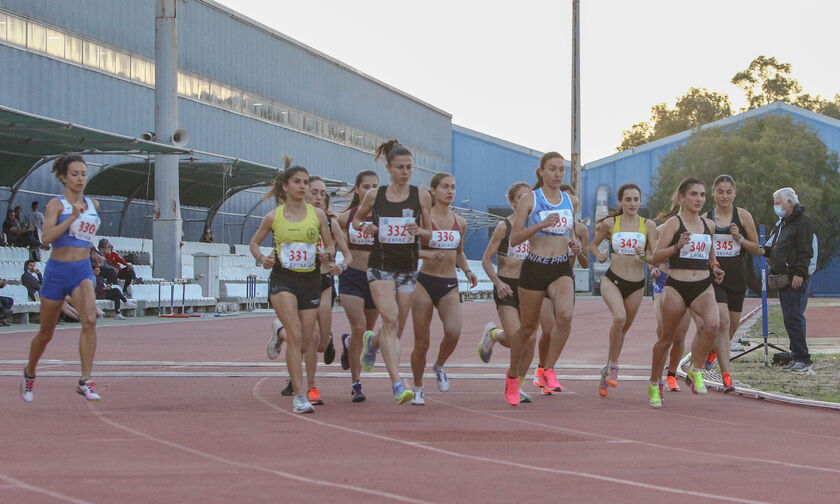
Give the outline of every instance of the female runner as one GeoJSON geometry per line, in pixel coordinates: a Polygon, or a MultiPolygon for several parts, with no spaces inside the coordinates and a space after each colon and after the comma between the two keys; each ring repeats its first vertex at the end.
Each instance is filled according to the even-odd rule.
{"type": "Polygon", "coordinates": [[[716,260],[712,244],[712,221],[701,217],[700,212],[705,202],[705,184],[697,179],[687,178],[679,185],[675,199],[679,202],[663,217],[670,217],[663,225],[658,237],[653,263],[670,262],[670,271],[664,291],[665,295],[661,306],[662,330],[658,340],[654,346],[649,391],[649,404],[655,408],[661,407],[661,376],[666,355],[674,339],[677,328],[686,311],[690,311],[697,318],[699,331],[692,344],[692,362],[687,372],[686,380],[694,394],[705,394],[706,390],[700,371],[717,334],[719,319],[712,286],[712,272],[718,284],[724,279],[724,273],[716,260]]]}
{"type": "MultiPolygon", "coordinates": [[[[669,351],[666,381],[666,385],[669,391],[675,392],[681,390],[676,380],[676,371],[683,355],[685,343],[685,339],[691,319],[690,315],[687,311],[678,325],[674,340],[669,351]]],[[[664,289],[668,276],[669,267],[667,263],[651,269],[652,289],[652,295],[654,302],[654,311],[656,316],[657,326],[657,338],[659,338],[662,330],[662,326],[661,307],[664,296],[664,289]]]]}
{"type": "Polygon", "coordinates": [[[553,304],[556,323],[552,331],[550,347],[543,376],[545,387],[552,390],[560,387],[552,368],[559,355],[559,343],[568,337],[574,302],[574,288],[569,254],[578,255],[582,248],[574,233],[573,200],[559,189],[565,173],[564,159],[559,153],[549,152],[543,156],[536,172],[538,180],[532,192],[523,196],[515,213],[510,243],[514,247],[528,240],[530,251],[522,266],[519,282],[520,315],[521,325],[511,339],[511,364],[506,379],[505,396],[510,405],[519,405],[519,387],[518,378],[524,374],[530,366],[527,349],[539,323],[539,317],[543,299],[547,292],[553,304]]]}
{"type": "Polygon", "coordinates": [[[90,401],[97,401],[102,398],[95,392],[95,385],[90,378],[97,343],[96,326],[96,298],[94,290],[95,280],[90,260],[91,248],[100,221],[97,214],[98,202],[83,195],[88,180],[87,166],[82,156],[75,154],[66,154],[55,160],[52,171],[65,188],[63,195],[48,201],[41,240],[44,245],[52,244],[53,249],[44,272],[41,290],[40,319],[39,331],[31,342],[28,364],[24,369],[20,393],[25,402],[33,401],[33,390],[37,364],[51,339],[68,293],[74,307],[78,310],[82,327],[79,342],[81,374],[76,391],[90,401]]]}
{"type": "Polygon", "coordinates": [[[430,343],[430,324],[435,307],[443,325],[443,338],[440,344],[438,356],[433,366],[438,388],[441,392],[447,392],[450,386],[444,365],[455,349],[460,336],[462,321],[461,303],[455,264],[463,270],[473,288],[479,283],[476,275],[470,271],[463,249],[462,239],[467,229],[466,221],[451,210],[450,205],[454,201],[456,180],[452,175],[447,173],[438,173],[431,178],[430,187],[434,203],[430,211],[431,239],[422,241],[424,260],[417,277],[418,286],[413,295],[412,312],[415,342],[411,357],[411,363],[414,380],[414,394],[412,405],[425,405],[424,397],[423,376],[426,364],[426,358],[430,343]]]}
{"type": "Polygon", "coordinates": [[[641,190],[636,184],[630,183],[619,187],[617,194],[620,207],[616,215],[602,219],[590,246],[593,253],[601,264],[610,258],[611,263],[604,276],[607,281],[601,281],[601,295],[612,315],[613,320],[609,333],[608,364],[602,368],[599,386],[600,397],[607,397],[610,387],[617,387],[619,357],[626,334],[633,322],[638,311],[644,293],[645,279],[644,262],[650,260],[656,239],[656,223],[637,214],[641,204],[641,190]],[[598,249],[600,242],[609,238],[612,252],[609,257],[598,249]]]}
{"type": "Polygon", "coordinates": [[[739,325],[747,286],[747,268],[744,256],[745,250],[755,255],[762,255],[763,249],[759,246],[754,219],[748,210],[732,205],[736,196],[735,181],[730,175],[720,175],[715,180],[713,186],[713,195],[716,205],[705,215],[715,223],[714,250],[725,276],[722,282],[713,286],[719,310],[719,325],[714,347],[723,376],[724,392],[728,393],[734,390],[729,369],[729,360],[730,342],[739,325]]]}
{"type": "Polygon", "coordinates": [[[341,274],[339,285],[340,302],[348,319],[351,329],[350,335],[342,335],[343,352],[341,358],[342,367],[351,371],[351,389],[350,393],[352,402],[362,402],[366,399],[360,381],[361,364],[360,359],[363,333],[367,330],[372,331],[378,316],[367,278],[367,266],[374,239],[373,235],[352,229],[351,224],[361,200],[367,192],[378,188],[379,178],[373,170],[365,170],[357,174],[353,190],[353,195],[349,208],[339,215],[339,227],[347,230],[348,246],[352,253],[352,261],[344,261],[350,266],[341,274]]]}
{"type": "Polygon", "coordinates": [[[294,392],[293,413],[310,413],[315,410],[303,391],[301,358],[310,345],[315,345],[314,331],[321,295],[320,263],[328,264],[332,273],[337,273],[341,270],[331,259],[328,252],[317,252],[319,233],[327,251],[333,246],[325,213],[305,202],[308,191],[309,175],[304,167],[294,166],[283,171],[276,179],[271,191],[277,203],[284,202],[265,216],[250,242],[250,249],[257,262],[267,269],[272,269],[269,282],[269,294],[271,303],[284,330],[284,340],[287,344],[285,353],[286,361],[294,392]],[[262,255],[260,245],[270,232],[273,233],[274,253],[270,256],[262,255]]]}
{"type": "Polygon", "coordinates": [[[418,259],[418,237],[425,240],[431,239],[432,231],[419,227],[418,220],[424,226],[430,226],[431,195],[410,184],[413,167],[413,158],[411,152],[396,140],[389,140],[378,147],[376,159],[384,156],[391,183],[365,195],[352,221],[353,229],[374,235],[374,243],[369,259],[367,277],[375,304],[382,320],[379,334],[368,331],[363,334],[363,349],[360,359],[363,369],[370,371],[375,363],[377,350],[381,348],[386,367],[392,382],[392,390],[397,404],[403,404],[413,399],[414,393],[405,387],[399,375],[400,337],[401,330],[407,318],[416,284],[418,259]],[[373,222],[365,222],[365,218],[372,213],[373,222]]]}

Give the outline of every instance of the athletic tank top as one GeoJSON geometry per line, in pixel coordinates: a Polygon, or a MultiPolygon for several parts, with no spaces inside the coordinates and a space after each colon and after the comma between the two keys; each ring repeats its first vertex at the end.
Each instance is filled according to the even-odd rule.
{"type": "MultiPolygon", "coordinates": [[[[725,274],[724,279],[721,285],[736,291],[746,291],[747,273],[745,258],[745,252],[730,231],[729,226],[720,227],[715,224],[714,247],[716,258],[725,274]]],[[[745,231],[738,214],[738,208],[733,206],[731,222],[736,224],[741,235],[745,237],[745,231]]],[[[713,207],[708,213],[708,217],[714,220],[715,210],[713,207]]]]}
{"type": "MultiPolygon", "coordinates": [[[[95,239],[96,232],[100,224],[100,220],[92,200],[88,197],[84,197],[86,208],[64,233],[63,233],[51,244],[55,247],[71,247],[90,248],[95,239]]],[[[58,215],[57,225],[68,219],[72,214],[72,206],[64,197],[60,196],[58,198],[63,205],[62,212],[58,215]]]]}
{"type": "Polygon", "coordinates": [[[314,207],[306,203],[306,216],[299,222],[292,222],[287,220],[284,215],[285,203],[277,208],[272,226],[277,264],[287,269],[300,272],[307,272],[315,270],[319,265],[317,254],[317,245],[320,234],[320,223],[314,207]]]}
{"type": "MultiPolygon", "coordinates": [[[[689,242],[679,252],[672,255],[669,260],[671,269],[678,269],[701,270],[709,268],[708,260],[712,244],[712,234],[705,220],[701,220],[705,231],[701,234],[692,233],[689,242]]],[[[687,231],[681,217],[677,215],[680,225],[678,230],[670,244],[672,247],[678,243],[681,235],[687,231]]]]}
{"type": "Polygon", "coordinates": [[[461,231],[456,217],[454,219],[454,213],[450,212],[453,217],[454,223],[450,230],[440,230],[432,221],[432,238],[427,242],[421,241],[422,246],[427,249],[448,250],[453,250],[457,248],[461,240],[461,231]]]}
{"type": "MultiPolygon", "coordinates": [[[[369,252],[371,251],[374,240],[374,236],[353,228],[352,223],[353,219],[357,213],[358,207],[353,207],[350,211],[348,218],[347,230],[348,240],[348,248],[352,250],[359,250],[369,252]]],[[[369,216],[363,222],[372,222],[372,218],[369,216]]]]}
{"type": "MultiPolygon", "coordinates": [[[[337,247],[335,238],[332,234],[332,229],[331,224],[334,217],[330,213],[325,213],[327,221],[327,228],[330,232],[330,235],[332,239],[334,247],[337,247]]],[[[317,245],[317,252],[321,252],[325,250],[325,248],[322,235],[319,234],[317,245]]]]}
{"type": "Polygon", "coordinates": [[[555,225],[537,232],[533,236],[569,236],[574,228],[573,206],[571,200],[566,194],[561,192],[562,198],[561,202],[557,205],[553,205],[548,202],[543,193],[542,187],[533,191],[534,197],[534,207],[526,222],[526,227],[530,227],[546,219],[549,214],[555,213],[559,215],[559,220],[555,225]]]}
{"type": "Polygon", "coordinates": [[[620,225],[622,215],[616,215],[614,219],[614,224],[611,242],[613,253],[624,255],[636,255],[636,248],[640,246],[643,250],[646,246],[646,219],[639,215],[639,229],[635,232],[621,232],[620,225]]]}
{"type": "Polygon", "coordinates": [[[515,260],[524,261],[527,257],[529,253],[529,243],[527,240],[516,246],[510,245],[510,237],[512,229],[512,225],[508,219],[503,220],[505,224],[505,235],[497,250],[497,254],[515,260]]]}
{"type": "Polygon", "coordinates": [[[389,202],[386,198],[386,191],[389,186],[380,186],[377,191],[375,202],[372,209],[373,222],[377,226],[378,231],[374,239],[368,267],[391,272],[403,273],[417,271],[418,261],[418,239],[407,232],[406,225],[411,222],[416,223],[421,211],[420,206],[419,191],[417,187],[412,185],[407,198],[400,202],[389,202]]]}

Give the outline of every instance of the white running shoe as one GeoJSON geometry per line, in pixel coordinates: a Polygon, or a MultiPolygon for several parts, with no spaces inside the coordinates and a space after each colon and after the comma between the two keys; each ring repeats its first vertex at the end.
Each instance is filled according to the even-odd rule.
{"type": "Polygon", "coordinates": [[[438,389],[442,392],[446,392],[450,389],[450,384],[446,373],[443,366],[433,365],[433,370],[436,376],[437,384],[438,389]]]}
{"type": "Polygon", "coordinates": [[[278,358],[282,345],[283,340],[280,337],[280,333],[284,327],[278,318],[274,318],[272,322],[272,335],[267,347],[267,355],[269,359],[274,360],[278,358]]]}
{"type": "Polygon", "coordinates": [[[24,376],[20,386],[20,394],[22,399],[26,402],[33,402],[33,391],[35,378],[31,378],[26,376],[24,371],[24,376]]]}
{"type": "Polygon", "coordinates": [[[531,403],[532,401],[532,397],[523,391],[521,387],[519,388],[520,402],[521,403],[531,403]]]}
{"type": "Polygon", "coordinates": [[[412,405],[425,405],[424,394],[424,387],[414,387],[414,397],[411,402],[412,405]]]}
{"type": "Polygon", "coordinates": [[[98,401],[102,398],[96,393],[94,388],[95,384],[89,379],[80,382],[77,386],[77,393],[84,396],[88,401],[98,401]]]}
{"type": "Polygon", "coordinates": [[[482,338],[478,346],[478,352],[481,362],[488,363],[492,354],[494,343],[495,343],[491,336],[491,331],[496,328],[496,324],[491,321],[485,326],[482,338]]]}
{"type": "Polygon", "coordinates": [[[293,412],[300,414],[306,413],[310,413],[314,412],[314,408],[307,398],[305,394],[296,394],[293,399],[293,412]]]}
{"type": "Polygon", "coordinates": [[[114,318],[118,320],[125,320],[126,318],[125,316],[120,313],[116,313],[114,318]]]}

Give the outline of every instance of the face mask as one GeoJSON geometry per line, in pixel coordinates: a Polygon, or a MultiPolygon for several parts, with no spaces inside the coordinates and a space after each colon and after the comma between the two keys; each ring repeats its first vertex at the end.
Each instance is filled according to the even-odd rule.
{"type": "Polygon", "coordinates": [[[774,205],[774,211],[777,216],[781,218],[785,216],[785,212],[780,205],[774,205]]]}

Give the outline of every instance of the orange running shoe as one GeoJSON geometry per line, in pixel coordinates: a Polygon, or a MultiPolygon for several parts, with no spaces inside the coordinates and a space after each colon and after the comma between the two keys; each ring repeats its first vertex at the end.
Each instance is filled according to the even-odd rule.
{"type": "Polygon", "coordinates": [[[726,372],[723,375],[724,393],[728,394],[729,393],[734,391],[735,387],[733,386],[730,373],[726,372]]]}
{"type": "Polygon", "coordinates": [[[607,397],[609,392],[608,388],[607,373],[607,368],[603,367],[601,371],[601,376],[599,384],[599,394],[601,398],[607,397]]]}
{"type": "Polygon", "coordinates": [[[545,390],[552,392],[562,392],[562,387],[559,383],[556,377],[554,370],[550,368],[543,370],[544,391],[545,390]]]}
{"type": "Polygon", "coordinates": [[[716,353],[713,351],[711,352],[710,352],[705,363],[704,364],[704,368],[705,370],[709,370],[713,369],[717,362],[717,357],[716,353]]]}
{"type": "Polygon", "coordinates": [[[535,374],[533,382],[536,387],[543,388],[544,386],[544,379],[543,374],[544,368],[542,367],[538,367],[535,374]]]}
{"type": "Polygon", "coordinates": [[[508,403],[512,406],[516,406],[520,403],[519,384],[519,379],[516,377],[511,378],[507,372],[504,380],[506,380],[505,387],[505,397],[508,403]]]}
{"type": "Polygon", "coordinates": [[[308,401],[313,405],[323,405],[324,403],[321,397],[317,388],[313,387],[309,389],[307,396],[308,401]]]}
{"type": "Polygon", "coordinates": [[[666,381],[667,379],[667,386],[668,390],[673,392],[681,390],[678,384],[675,376],[667,376],[666,381]]]}
{"type": "Polygon", "coordinates": [[[609,366],[608,377],[606,381],[610,387],[617,387],[618,368],[618,364],[610,364],[609,366]]]}

